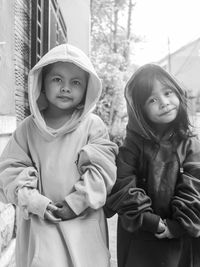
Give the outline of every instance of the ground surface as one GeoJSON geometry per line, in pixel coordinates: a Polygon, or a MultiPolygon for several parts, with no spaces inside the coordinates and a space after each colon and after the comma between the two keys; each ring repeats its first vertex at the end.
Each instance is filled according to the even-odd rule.
{"type": "Polygon", "coordinates": [[[116,235],[117,219],[117,215],[113,217],[109,219],[108,218],[109,235],[109,244],[111,256],[111,267],[117,267],[117,263],[116,250],[116,235]]]}

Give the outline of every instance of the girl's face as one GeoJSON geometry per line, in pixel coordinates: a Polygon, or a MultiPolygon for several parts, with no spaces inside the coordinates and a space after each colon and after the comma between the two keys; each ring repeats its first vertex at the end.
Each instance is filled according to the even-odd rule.
{"type": "Polygon", "coordinates": [[[82,101],[86,91],[87,85],[87,73],[83,70],[77,66],[71,63],[67,62],[57,62],[52,65],[49,71],[46,75],[44,79],[44,86],[46,97],[49,103],[48,109],[52,108],[51,107],[55,109],[55,107],[61,110],[72,110],[78,106],[82,101]]]}
{"type": "Polygon", "coordinates": [[[171,87],[164,85],[159,81],[155,80],[152,92],[150,96],[147,99],[144,106],[144,110],[145,114],[150,121],[156,125],[162,127],[166,124],[168,124],[172,122],[176,119],[179,109],[180,101],[175,92],[175,89],[173,89],[173,86],[171,87]]]}

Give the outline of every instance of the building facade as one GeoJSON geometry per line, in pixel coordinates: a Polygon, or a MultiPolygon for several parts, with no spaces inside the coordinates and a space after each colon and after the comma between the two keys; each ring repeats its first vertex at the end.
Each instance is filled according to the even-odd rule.
{"type": "Polygon", "coordinates": [[[29,113],[27,93],[27,82],[28,72],[45,53],[50,49],[59,44],[67,42],[75,45],[82,49],[87,54],[89,54],[90,13],[90,0],[34,0],[30,1],[22,0],[12,0],[6,1],[0,0],[0,90],[0,154],[10,133],[15,129],[17,123],[25,118],[29,113]]]}
{"type": "Polygon", "coordinates": [[[161,59],[158,63],[167,70],[174,76],[177,78],[177,79],[186,89],[191,102],[190,111],[193,115],[200,111],[200,81],[199,77],[200,69],[200,37],[192,42],[188,43],[173,53],[169,54],[165,58],[161,59]]]}

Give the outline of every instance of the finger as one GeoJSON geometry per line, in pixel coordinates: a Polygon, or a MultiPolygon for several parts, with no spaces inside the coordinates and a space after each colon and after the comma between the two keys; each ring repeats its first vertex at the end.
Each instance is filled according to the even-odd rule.
{"type": "Polygon", "coordinates": [[[53,211],[53,215],[57,218],[62,218],[63,214],[63,209],[59,208],[56,209],[58,210],[53,211]]]}
{"type": "Polygon", "coordinates": [[[49,206],[48,204],[47,208],[52,211],[56,211],[58,209],[57,206],[53,205],[55,204],[49,203],[49,206]]]}
{"type": "Polygon", "coordinates": [[[59,222],[61,221],[61,218],[57,218],[50,212],[46,211],[45,214],[45,218],[50,221],[52,222],[56,222],[54,223],[59,222]]]}
{"type": "Polygon", "coordinates": [[[61,220],[61,218],[57,218],[51,215],[49,215],[47,219],[52,222],[55,223],[62,221],[61,220]]]}
{"type": "Polygon", "coordinates": [[[55,205],[57,208],[63,208],[63,203],[59,202],[56,202],[55,205]]]}
{"type": "Polygon", "coordinates": [[[57,217],[61,218],[62,220],[66,219],[64,220],[69,219],[69,215],[64,208],[58,208],[58,210],[53,212],[53,214],[57,217]]]}
{"type": "Polygon", "coordinates": [[[155,234],[155,236],[159,239],[161,239],[166,238],[166,234],[165,231],[159,234],[155,234]]]}

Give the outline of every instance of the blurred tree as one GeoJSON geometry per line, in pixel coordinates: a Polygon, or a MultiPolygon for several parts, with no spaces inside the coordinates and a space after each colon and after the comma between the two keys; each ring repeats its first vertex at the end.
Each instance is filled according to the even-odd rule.
{"type": "Polygon", "coordinates": [[[136,4],[133,0],[91,0],[91,53],[92,61],[99,75],[103,82],[103,93],[100,100],[97,105],[95,112],[100,115],[109,128],[110,135],[113,140],[121,139],[123,136],[125,128],[126,108],[123,94],[125,83],[129,75],[128,72],[130,65],[130,43],[142,41],[141,39],[132,33],[132,18],[133,10],[136,4]]]}

